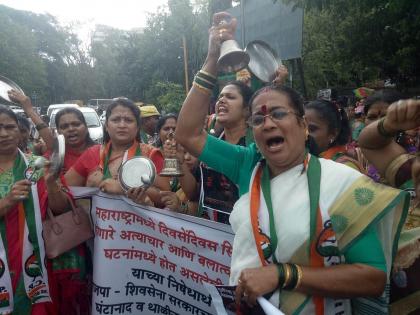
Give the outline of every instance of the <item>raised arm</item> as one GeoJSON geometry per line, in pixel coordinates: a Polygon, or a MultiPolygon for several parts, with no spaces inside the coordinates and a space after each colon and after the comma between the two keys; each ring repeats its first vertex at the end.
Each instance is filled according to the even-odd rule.
{"type": "Polygon", "coordinates": [[[51,131],[42,119],[38,114],[33,108],[31,101],[29,97],[15,90],[7,91],[11,100],[20,104],[27,116],[31,119],[39,133],[39,134],[44,141],[46,145],[48,150],[52,150],[53,136],[51,131]]]}
{"type": "Polygon", "coordinates": [[[417,128],[420,124],[420,100],[401,100],[391,104],[385,117],[366,126],[360,134],[359,140],[359,144],[365,157],[375,166],[383,176],[387,168],[394,159],[403,154],[406,153],[403,147],[396,143],[394,139],[398,132],[417,128]]]}
{"type": "Polygon", "coordinates": [[[220,12],[213,15],[213,25],[209,31],[209,46],[206,60],[202,68],[198,73],[192,87],[189,92],[182,106],[178,119],[176,133],[176,139],[187,151],[196,156],[200,155],[204,147],[206,140],[206,133],[204,129],[204,124],[206,116],[208,112],[212,90],[216,83],[216,77],[217,73],[216,64],[220,54],[220,48],[222,41],[232,39],[236,26],[236,19],[231,19],[231,16],[225,12],[220,12]],[[220,24],[224,20],[230,20],[229,24],[220,24]]]}

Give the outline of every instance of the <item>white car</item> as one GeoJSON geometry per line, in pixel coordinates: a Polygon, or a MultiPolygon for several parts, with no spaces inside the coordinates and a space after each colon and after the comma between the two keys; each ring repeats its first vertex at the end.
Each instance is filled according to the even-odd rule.
{"type": "MultiPolygon", "coordinates": [[[[81,111],[86,121],[90,136],[92,140],[98,143],[102,143],[103,139],[103,130],[102,125],[96,112],[94,109],[87,107],[78,107],[77,109],[81,111]]],[[[50,119],[50,128],[56,130],[55,119],[56,114],[63,108],[59,109],[55,109],[51,114],[50,119]]]]}
{"type": "Polygon", "coordinates": [[[50,104],[47,110],[47,116],[51,118],[51,115],[54,110],[61,109],[67,107],[75,107],[79,108],[79,105],[77,104],[50,104]]]}

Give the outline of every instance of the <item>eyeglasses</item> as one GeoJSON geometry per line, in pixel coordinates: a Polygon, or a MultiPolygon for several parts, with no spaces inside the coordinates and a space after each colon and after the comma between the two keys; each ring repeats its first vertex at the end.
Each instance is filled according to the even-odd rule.
{"type": "Polygon", "coordinates": [[[275,109],[268,114],[265,115],[261,114],[253,114],[248,120],[248,124],[252,127],[259,127],[263,125],[266,117],[271,117],[269,118],[275,122],[277,122],[283,120],[284,118],[290,114],[293,114],[299,117],[296,113],[291,110],[285,110],[281,109],[277,108],[279,109],[275,109]]]}

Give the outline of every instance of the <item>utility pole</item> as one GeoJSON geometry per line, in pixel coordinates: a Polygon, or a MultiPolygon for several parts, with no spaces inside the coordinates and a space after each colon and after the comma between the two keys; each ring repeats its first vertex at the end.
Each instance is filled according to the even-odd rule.
{"type": "Polygon", "coordinates": [[[189,85],[188,66],[188,54],[187,49],[186,38],[184,34],[182,38],[183,44],[184,67],[185,83],[185,89],[186,95],[188,94],[189,90],[189,85]]]}

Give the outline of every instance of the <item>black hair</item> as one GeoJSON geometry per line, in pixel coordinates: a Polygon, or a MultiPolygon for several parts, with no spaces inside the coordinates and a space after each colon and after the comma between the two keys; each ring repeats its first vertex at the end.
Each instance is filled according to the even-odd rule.
{"type": "Polygon", "coordinates": [[[136,135],[136,139],[139,143],[140,141],[140,131],[139,133],[140,125],[140,111],[138,107],[134,104],[134,102],[127,98],[121,97],[117,98],[115,98],[111,104],[107,107],[105,116],[106,118],[105,123],[103,127],[104,143],[106,143],[110,140],[110,136],[106,130],[105,126],[108,121],[109,118],[112,113],[113,109],[117,107],[117,106],[121,106],[129,109],[135,117],[138,129],[138,131],[136,135]]]}
{"type": "MultiPolygon", "coordinates": [[[[62,116],[66,114],[74,114],[81,123],[88,129],[88,127],[85,118],[80,110],[76,108],[72,107],[67,107],[58,111],[55,116],[55,125],[58,130],[59,126],[59,122],[62,116]]],[[[91,145],[95,143],[91,138],[89,132],[87,132],[86,138],[85,140],[88,145],[91,145]]]]}
{"type": "MultiPolygon", "coordinates": [[[[161,116],[158,121],[156,127],[156,132],[159,136],[160,131],[168,119],[175,119],[176,122],[178,118],[176,114],[174,113],[168,113],[168,114],[161,116]]],[[[159,137],[156,142],[156,146],[159,147],[160,147],[163,145],[161,141],[160,137],[159,137]]]]}
{"type": "Polygon", "coordinates": [[[2,105],[0,105],[0,114],[4,114],[8,116],[13,120],[15,121],[17,125],[19,125],[17,116],[9,107],[2,105]]]}
{"type": "Polygon", "coordinates": [[[289,87],[282,85],[283,86],[273,85],[269,85],[267,86],[262,88],[256,91],[251,98],[249,104],[250,102],[251,108],[253,102],[257,96],[264,92],[271,91],[276,91],[281,94],[285,94],[289,97],[290,103],[294,109],[296,114],[303,119],[304,115],[303,97],[295,90],[289,87]]]}
{"type": "Polygon", "coordinates": [[[371,106],[375,103],[379,102],[383,102],[389,104],[389,105],[399,100],[403,99],[407,99],[407,97],[400,92],[396,90],[392,89],[385,89],[377,91],[375,93],[366,98],[365,102],[364,103],[364,113],[366,116],[371,106]]]}
{"type": "Polygon", "coordinates": [[[234,80],[236,81],[230,81],[225,84],[224,87],[231,85],[235,86],[239,91],[243,99],[243,107],[249,107],[251,103],[250,102],[253,93],[250,87],[243,82],[238,80],[234,80]]]}
{"type": "MultiPolygon", "coordinates": [[[[264,87],[256,91],[251,98],[249,103],[252,108],[252,104],[256,97],[262,93],[269,91],[275,91],[281,94],[285,94],[289,99],[291,105],[295,111],[295,113],[299,118],[303,119],[304,115],[304,108],[303,104],[304,104],[302,96],[295,90],[289,87],[282,85],[280,86],[272,84],[264,87]]],[[[320,152],[318,147],[314,139],[310,135],[309,134],[305,144],[309,152],[314,155],[318,156],[320,152]]]]}
{"type": "Polygon", "coordinates": [[[18,126],[20,130],[24,129],[28,131],[32,130],[31,129],[31,125],[28,119],[25,117],[21,115],[16,115],[17,117],[18,126]]]}
{"type": "Polygon", "coordinates": [[[320,118],[327,123],[329,133],[337,132],[337,136],[335,137],[334,142],[330,144],[330,146],[339,145],[344,145],[348,143],[350,139],[351,130],[348,118],[346,113],[344,109],[330,101],[319,99],[310,102],[305,105],[305,109],[311,109],[315,110],[320,118]]]}

